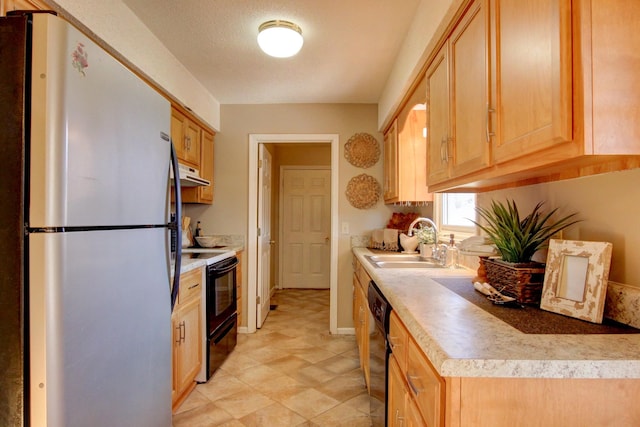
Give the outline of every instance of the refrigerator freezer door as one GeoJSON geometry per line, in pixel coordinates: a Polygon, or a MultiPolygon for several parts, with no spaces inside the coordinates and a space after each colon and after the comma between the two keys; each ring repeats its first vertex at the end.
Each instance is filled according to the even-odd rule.
{"type": "Polygon", "coordinates": [[[169,174],[170,143],[161,138],[161,132],[170,135],[170,105],[167,100],[75,28],[60,18],[49,14],[35,14],[33,36],[31,153],[30,227],[95,226],[162,224],[167,222],[167,194],[169,174]]]}
{"type": "Polygon", "coordinates": [[[31,425],[54,427],[110,427],[114,426],[167,427],[171,426],[171,394],[172,386],[170,301],[166,249],[166,228],[129,230],[31,234],[30,238],[30,303],[31,425]]]}

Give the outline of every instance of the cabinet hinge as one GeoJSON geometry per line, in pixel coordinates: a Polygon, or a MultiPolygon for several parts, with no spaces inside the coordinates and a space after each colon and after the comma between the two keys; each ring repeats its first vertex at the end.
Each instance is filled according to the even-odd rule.
{"type": "Polygon", "coordinates": [[[258,162],[258,168],[262,168],[262,164],[263,160],[261,159],[259,159],[258,162]]]}
{"type": "Polygon", "coordinates": [[[262,228],[258,227],[257,232],[257,236],[261,236],[261,229],[262,228]]]}
{"type": "Polygon", "coordinates": [[[260,305],[261,301],[261,297],[259,296],[257,296],[256,300],[256,304],[259,305],[260,305]]]}

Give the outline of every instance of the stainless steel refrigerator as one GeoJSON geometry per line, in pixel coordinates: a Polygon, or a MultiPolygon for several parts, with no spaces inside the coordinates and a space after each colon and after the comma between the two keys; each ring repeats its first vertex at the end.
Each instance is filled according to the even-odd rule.
{"type": "Polygon", "coordinates": [[[169,102],[77,29],[59,17],[48,13],[0,18],[0,266],[0,426],[68,427],[105,426],[167,427],[171,425],[172,366],[171,320],[172,300],[178,289],[172,278],[171,234],[176,225],[170,219],[169,191],[171,154],[169,102]]]}

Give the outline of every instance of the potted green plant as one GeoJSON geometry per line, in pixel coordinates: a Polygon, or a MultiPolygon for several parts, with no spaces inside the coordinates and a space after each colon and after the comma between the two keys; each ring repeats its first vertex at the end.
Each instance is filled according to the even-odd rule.
{"type": "Polygon", "coordinates": [[[423,224],[420,224],[418,229],[415,230],[414,235],[418,240],[419,250],[421,257],[426,258],[431,256],[431,251],[427,249],[427,246],[436,243],[436,235],[434,227],[424,227],[423,224]]]}
{"type": "Polygon", "coordinates": [[[493,200],[489,208],[475,207],[479,217],[483,219],[485,223],[473,221],[477,226],[487,234],[501,255],[501,259],[485,259],[485,265],[489,282],[499,290],[514,297],[521,303],[539,303],[544,276],[544,264],[532,262],[532,257],[538,250],[543,249],[548,245],[549,238],[558,232],[578,222],[575,218],[575,212],[552,222],[553,215],[557,212],[557,208],[547,213],[542,212],[543,202],[539,202],[528,215],[522,218],[514,200],[507,200],[506,204],[493,200]]]}

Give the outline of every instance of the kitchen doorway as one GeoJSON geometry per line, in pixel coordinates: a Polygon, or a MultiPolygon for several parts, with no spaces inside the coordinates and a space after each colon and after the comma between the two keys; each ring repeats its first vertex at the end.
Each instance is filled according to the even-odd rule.
{"type": "Polygon", "coordinates": [[[257,293],[258,239],[259,235],[258,222],[258,199],[259,191],[258,178],[259,170],[258,153],[260,144],[330,144],[331,158],[331,168],[330,215],[331,221],[328,246],[330,247],[329,264],[330,314],[329,331],[333,334],[337,334],[337,285],[338,215],[338,192],[339,138],[338,134],[249,134],[249,198],[248,202],[249,212],[248,218],[247,261],[247,328],[241,332],[254,333],[257,328],[257,293]]]}

